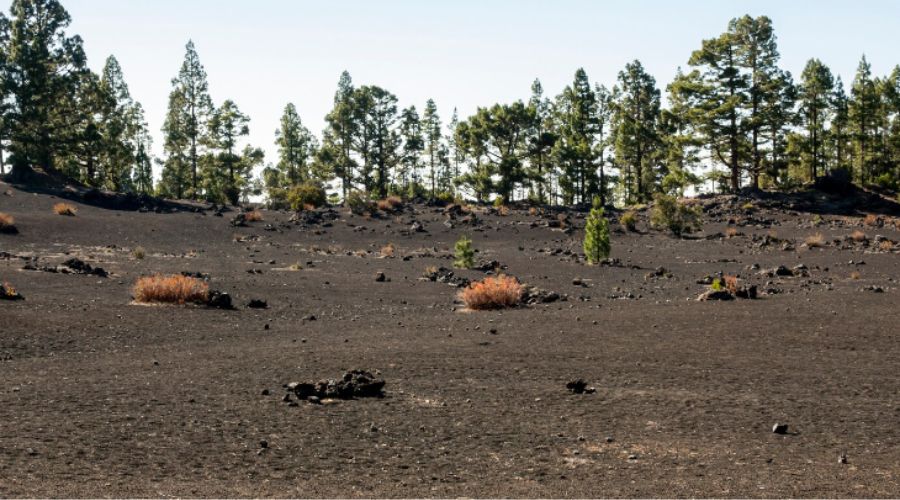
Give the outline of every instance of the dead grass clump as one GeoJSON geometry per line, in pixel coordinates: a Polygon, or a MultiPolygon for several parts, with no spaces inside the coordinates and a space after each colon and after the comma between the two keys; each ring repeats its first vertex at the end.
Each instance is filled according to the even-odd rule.
{"type": "Polygon", "coordinates": [[[393,244],[389,243],[380,249],[380,254],[382,258],[392,258],[395,252],[395,248],[393,244]]]}
{"type": "Polygon", "coordinates": [[[874,214],[867,214],[864,219],[863,222],[865,226],[873,227],[880,226],[882,222],[880,218],[874,214]]]}
{"type": "Polygon", "coordinates": [[[740,289],[739,280],[737,276],[731,275],[725,275],[723,278],[725,287],[732,295],[736,295],[740,289]]]}
{"type": "Polygon", "coordinates": [[[734,227],[730,227],[726,229],[725,233],[726,237],[730,239],[736,237],[740,234],[738,230],[734,227]]]}
{"type": "Polygon", "coordinates": [[[520,303],[524,290],[522,286],[516,278],[503,275],[488,277],[483,280],[471,284],[459,293],[459,297],[468,308],[474,310],[488,310],[514,307],[520,303]]]}
{"type": "Polygon", "coordinates": [[[861,278],[861,274],[857,271],[853,271],[850,275],[850,279],[854,280],[858,280],[861,278]]]}
{"type": "Polygon", "coordinates": [[[209,292],[209,285],[204,281],[198,278],[180,275],[153,275],[139,278],[134,287],[134,297],[137,302],[146,303],[155,303],[184,304],[191,303],[202,304],[208,302],[209,292]]]}
{"type": "Polygon", "coordinates": [[[22,298],[14,286],[6,282],[2,282],[0,285],[0,299],[7,300],[21,300],[22,298]]]}
{"type": "Polygon", "coordinates": [[[382,200],[379,200],[376,204],[378,210],[385,212],[395,212],[402,206],[403,202],[401,198],[397,196],[389,196],[382,200]]]}
{"type": "Polygon", "coordinates": [[[530,207],[528,211],[529,215],[531,216],[535,216],[539,215],[540,212],[539,212],[538,208],[534,207],[530,207]]]}
{"type": "Polygon", "coordinates": [[[146,255],[146,252],[144,248],[140,246],[138,246],[133,249],[131,253],[133,258],[140,260],[144,259],[146,255]]]}
{"type": "Polygon", "coordinates": [[[809,236],[805,239],[805,243],[807,247],[812,248],[825,247],[825,240],[824,236],[820,233],[815,233],[817,234],[809,236]]]}
{"type": "Polygon", "coordinates": [[[0,212],[0,233],[12,233],[16,232],[15,221],[13,217],[5,213],[0,212]]]}
{"type": "Polygon", "coordinates": [[[858,242],[863,242],[867,240],[867,236],[861,231],[857,230],[852,233],[850,237],[853,241],[858,242]]]}
{"type": "Polygon", "coordinates": [[[888,240],[883,240],[879,245],[879,249],[882,251],[888,252],[892,251],[895,245],[892,241],[888,240]]]}
{"type": "Polygon", "coordinates": [[[262,212],[257,209],[251,211],[244,214],[244,220],[247,222],[256,222],[263,221],[264,219],[262,212]]]}
{"type": "Polygon", "coordinates": [[[63,203],[57,203],[53,206],[53,210],[57,215],[70,216],[75,216],[77,212],[77,208],[71,204],[63,203]]]}

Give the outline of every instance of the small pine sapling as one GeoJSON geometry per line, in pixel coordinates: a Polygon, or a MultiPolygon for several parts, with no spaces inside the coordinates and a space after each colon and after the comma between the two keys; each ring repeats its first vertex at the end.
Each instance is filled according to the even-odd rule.
{"type": "Polygon", "coordinates": [[[611,249],[609,226],[607,219],[604,216],[604,212],[601,201],[599,197],[594,197],[592,208],[587,218],[586,223],[583,247],[588,264],[596,265],[609,256],[611,249]]]}
{"type": "Polygon", "coordinates": [[[467,269],[474,267],[474,250],[472,246],[472,242],[470,238],[464,235],[455,243],[455,258],[454,265],[456,268],[467,269]]]}

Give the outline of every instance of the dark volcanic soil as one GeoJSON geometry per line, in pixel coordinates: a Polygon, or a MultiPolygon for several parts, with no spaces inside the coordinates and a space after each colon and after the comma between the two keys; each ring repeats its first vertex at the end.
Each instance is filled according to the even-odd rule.
{"type": "MultiPolygon", "coordinates": [[[[897,243],[900,234],[888,216],[883,227],[863,226],[862,215],[807,214],[764,199],[752,211],[741,208],[747,199],[708,203],[704,233],[683,241],[648,229],[644,213],[636,233],[613,233],[613,256],[621,266],[586,267],[579,260],[583,214],[573,214],[557,229],[554,216],[479,213],[480,225],[446,225],[443,209],[420,206],[382,219],[369,219],[338,209],[332,222],[289,223],[291,214],[263,211],[265,220],[231,228],[231,214],[116,211],[80,204],[76,218],[52,214],[53,196],[28,193],[0,184],[0,210],[15,217],[19,235],[0,234],[0,280],[14,284],[26,301],[0,301],[0,496],[157,497],[165,496],[390,497],[651,497],[897,497],[900,485],[900,246],[874,242],[876,235],[897,243]],[[451,247],[460,234],[471,234],[480,261],[497,260],[524,283],[566,295],[566,300],[497,312],[465,312],[455,301],[456,287],[419,279],[429,266],[452,268],[451,247]],[[142,273],[208,273],[212,287],[232,294],[237,310],[131,305],[131,286],[142,273]],[[370,370],[386,381],[385,397],[288,405],[283,384],[339,377],[350,369],[370,370]],[[696,282],[719,272],[737,275],[760,290],[759,300],[695,301],[708,287],[696,282]],[[73,257],[109,272],[109,277],[48,271],[73,257]],[[572,394],[565,384],[584,378],[596,393],[572,394]],[[802,265],[795,276],[765,276],[761,270],[802,265]],[[821,232],[825,247],[805,248],[805,237],[821,232]],[[860,244],[845,238],[858,229],[868,240],[860,244]],[[252,299],[266,300],[267,309],[247,308],[252,299]],[[381,258],[380,249],[393,243],[394,257],[381,258]],[[774,423],[788,424],[788,434],[773,434],[774,423]],[[146,251],[143,260],[131,255],[138,245],[146,251]],[[739,234],[719,237],[731,226],[739,234]]],[[[475,280],[485,273],[465,270],[456,274],[475,280]]]]}

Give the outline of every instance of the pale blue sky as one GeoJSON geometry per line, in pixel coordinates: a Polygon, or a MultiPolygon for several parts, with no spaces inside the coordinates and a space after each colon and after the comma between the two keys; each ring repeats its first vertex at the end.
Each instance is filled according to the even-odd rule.
{"type": "Polygon", "coordinates": [[[275,160],[274,131],[285,103],[294,101],[306,125],[319,135],[341,71],[349,70],[356,84],[378,84],[399,96],[401,106],[415,104],[420,111],[428,98],[434,98],[446,123],[455,105],[463,118],[481,105],[527,98],[533,78],[540,78],[548,95],[556,95],[582,66],[592,80],[611,86],[623,64],[638,57],[663,88],[702,40],[723,32],[729,19],[745,14],[771,16],[778,36],[783,67],[798,76],[808,58],[819,57],[849,84],[861,54],[866,53],[876,74],[885,74],[900,61],[900,1],[759,1],[720,0],[690,1],[509,1],[492,0],[418,1],[160,0],[62,0],[74,19],[70,31],[83,36],[91,67],[99,71],[109,53],[118,57],[134,97],[143,103],[156,141],[155,152],[161,154],[160,132],[171,80],[180,66],[187,40],[193,39],[209,75],[211,95],[217,104],[230,97],[252,118],[250,142],[267,150],[267,161],[275,160]]]}

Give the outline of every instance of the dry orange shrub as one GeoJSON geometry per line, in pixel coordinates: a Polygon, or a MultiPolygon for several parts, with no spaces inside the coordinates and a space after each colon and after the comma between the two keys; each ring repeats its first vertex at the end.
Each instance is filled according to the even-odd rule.
{"type": "Polygon", "coordinates": [[[881,220],[880,219],[877,215],[873,214],[869,214],[865,216],[863,223],[867,226],[876,226],[880,225],[881,220]]]}
{"type": "Polygon", "coordinates": [[[7,229],[11,229],[15,227],[15,219],[11,216],[5,213],[0,212],[0,231],[7,229]]]}
{"type": "Polygon", "coordinates": [[[207,303],[209,292],[209,285],[201,279],[180,275],[153,275],[139,278],[134,287],[134,296],[136,301],[144,303],[171,303],[175,304],[198,303],[207,303]]]}
{"type": "Polygon", "coordinates": [[[63,203],[56,203],[53,207],[53,211],[58,215],[71,216],[75,216],[77,212],[77,208],[71,204],[63,203]]]}
{"type": "Polygon", "coordinates": [[[483,280],[471,284],[459,293],[459,297],[470,310],[486,310],[513,307],[520,303],[524,290],[516,278],[503,275],[488,277],[483,280]]]}
{"type": "Polygon", "coordinates": [[[246,222],[252,222],[263,221],[264,219],[263,215],[261,211],[256,209],[249,212],[245,213],[244,217],[246,222]]]}
{"type": "Polygon", "coordinates": [[[376,204],[378,209],[385,212],[392,212],[402,205],[403,202],[401,198],[397,196],[389,196],[382,200],[379,200],[376,204]]]}
{"type": "Polygon", "coordinates": [[[817,234],[809,236],[805,240],[807,247],[812,248],[821,247],[825,245],[825,241],[824,237],[821,233],[817,233],[817,234]]]}
{"type": "Polygon", "coordinates": [[[733,294],[737,294],[739,287],[739,280],[737,276],[731,275],[725,275],[723,278],[725,287],[729,292],[733,294]]]}
{"type": "Polygon", "coordinates": [[[860,242],[866,241],[867,238],[865,234],[861,231],[857,230],[858,231],[854,231],[851,235],[851,238],[853,241],[860,242]]]}

